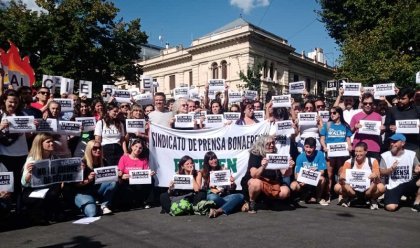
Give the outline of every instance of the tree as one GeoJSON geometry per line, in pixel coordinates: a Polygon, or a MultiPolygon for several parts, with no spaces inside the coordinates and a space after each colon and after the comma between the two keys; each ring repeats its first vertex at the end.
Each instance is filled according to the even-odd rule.
{"type": "Polygon", "coordinates": [[[86,80],[93,81],[96,91],[101,90],[101,84],[111,84],[116,81],[123,79],[133,82],[138,82],[143,69],[134,63],[140,58],[141,45],[147,43],[147,35],[140,30],[141,26],[139,18],[126,23],[123,19],[116,20],[118,10],[113,3],[103,0],[36,0],[37,4],[45,10],[45,12],[36,12],[28,10],[21,1],[12,1],[7,4],[0,0],[0,15],[2,20],[0,24],[0,47],[7,49],[7,40],[13,41],[20,49],[22,55],[29,55],[39,81],[43,74],[62,76],[77,80],[86,80]]]}
{"type": "Polygon", "coordinates": [[[258,92],[258,95],[260,95],[261,89],[261,79],[260,79],[262,75],[261,73],[262,65],[259,63],[254,63],[251,68],[249,65],[245,74],[243,71],[240,71],[239,76],[241,80],[245,82],[244,88],[248,89],[249,90],[254,90],[258,92]]]}
{"type": "Polygon", "coordinates": [[[398,1],[386,0],[374,0],[370,1],[356,0],[319,0],[321,7],[319,14],[331,37],[335,39],[342,52],[340,67],[338,71],[338,77],[345,77],[368,84],[388,82],[396,82],[398,86],[413,87],[415,74],[420,68],[419,46],[420,34],[420,6],[416,0],[402,0],[398,1]]]}

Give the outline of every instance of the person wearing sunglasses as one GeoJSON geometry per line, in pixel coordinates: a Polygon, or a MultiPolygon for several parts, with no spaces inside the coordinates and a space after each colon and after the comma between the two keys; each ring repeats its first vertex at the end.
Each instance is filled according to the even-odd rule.
{"type": "MultiPolygon", "coordinates": [[[[176,125],[175,120],[175,116],[179,114],[188,114],[188,104],[187,99],[183,98],[178,98],[174,103],[172,107],[172,116],[170,120],[169,121],[170,127],[174,129],[178,129],[187,130],[196,129],[200,128],[195,119],[194,121],[194,127],[190,128],[181,128],[174,126],[176,125]]],[[[202,121],[200,122],[201,124],[204,119],[202,117],[202,121]]]]}
{"type": "Polygon", "coordinates": [[[32,89],[30,87],[26,86],[23,86],[18,89],[18,93],[20,98],[20,102],[22,106],[22,112],[30,116],[34,116],[34,118],[42,118],[42,112],[38,109],[31,106],[31,104],[33,101],[32,93],[32,89]]]}
{"type": "Polygon", "coordinates": [[[43,112],[47,110],[47,104],[53,99],[51,98],[50,97],[50,90],[46,87],[40,87],[37,92],[36,97],[37,101],[32,103],[31,102],[31,106],[35,108],[41,110],[39,111],[43,112]]]}

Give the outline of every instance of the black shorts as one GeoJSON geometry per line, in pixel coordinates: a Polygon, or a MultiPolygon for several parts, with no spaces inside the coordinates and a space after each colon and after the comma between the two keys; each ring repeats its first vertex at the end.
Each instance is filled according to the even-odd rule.
{"type": "Polygon", "coordinates": [[[403,183],[394,188],[390,190],[386,190],[384,197],[384,201],[385,205],[394,204],[399,204],[401,196],[406,195],[404,196],[409,196],[414,194],[417,192],[418,188],[416,185],[417,178],[410,180],[409,182],[403,183]]]}

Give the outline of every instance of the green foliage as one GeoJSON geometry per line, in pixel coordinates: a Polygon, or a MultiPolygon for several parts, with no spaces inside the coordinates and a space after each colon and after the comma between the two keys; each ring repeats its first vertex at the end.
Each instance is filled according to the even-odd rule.
{"type": "Polygon", "coordinates": [[[319,14],[329,33],[341,47],[342,55],[340,59],[341,65],[337,77],[344,77],[367,84],[372,84],[384,82],[396,82],[399,87],[413,87],[415,74],[420,69],[419,48],[420,32],[420,6],[416,0],[402,0],[398,1],[384,0],[374,0],[370,1],[358,0],[320,0],[321,10],[319,14]]]}
{"type": "Polygon", "coordinates": [[[252,67],[248,66],[246,73],[242,72],[241,70],[239,76],[242,81],[245,82],[244,88],[248,89],[249,90],[254,90],[258,92],[258,94],[260,94],[261,88],[261,79],[260,79],[262,75],[261,73],[262,65],[259,63],[255,63],[252,67]]]}
{"type": "Polygon", "coordinates": [[[110,84],[122,78],[137,83],[142,70],[140,66],[134,64],[140,58],[141,44],[147,43],[147,35],[140,30],[140,20],[136,19],[129,22],[121,20],[115,20],[119,10],[110,2],[102,0],[36,0],[37,4],[46,10],[40,13],[27,10],[25,5],[20,1],[12,1],[7,4],[0,0],[0,14],[1,18],[0,27],[0,47],[8,49],[8,40],[13,41],[20,49],[22,55],[29,55],[39,81],[43,74],[62,76],[77,80],[86,80],[93,81],[94,91],[102,90],[102,84],[110,84]]]}

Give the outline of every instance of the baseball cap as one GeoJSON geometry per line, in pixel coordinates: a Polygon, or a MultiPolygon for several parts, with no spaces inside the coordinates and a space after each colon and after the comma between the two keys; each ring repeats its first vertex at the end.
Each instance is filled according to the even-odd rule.
{"type": "Polygon", "coordinates": [[[401,141],[405,142],[406,141],[406,137],[402,134],[400,133],[396,133],[394,134],[390,137],[389,138],[390,140],[397,141],[401,141]]]}

